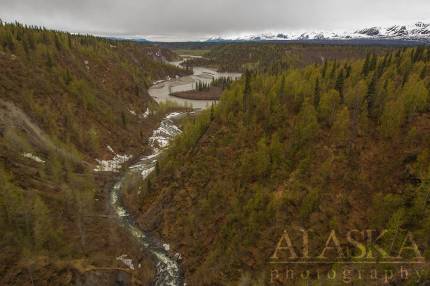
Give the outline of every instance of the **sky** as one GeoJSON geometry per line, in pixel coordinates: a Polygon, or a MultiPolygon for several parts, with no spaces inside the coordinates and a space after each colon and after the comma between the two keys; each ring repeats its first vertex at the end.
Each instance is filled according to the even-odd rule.
{"type": "Polygon", "coordinates": [[[430,0],[266,0],[100,0],[0,0],[0,19],[7,22],[18,21],[18,22],[77,33],[87,33],[99,35],[133,36],[137,35],[152,40],[170,41],[181,40],[201,40],[212,36],[235,35],[266,32],[298,32],[328,30],[341,31],[374,26],[388,26],[394,24],[409,24],[419,21],[430,22],[430,0]]]}

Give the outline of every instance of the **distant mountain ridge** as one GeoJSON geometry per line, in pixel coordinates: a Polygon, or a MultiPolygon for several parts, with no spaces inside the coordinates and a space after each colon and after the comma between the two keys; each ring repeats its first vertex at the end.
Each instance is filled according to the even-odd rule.
{"type": "Polygon", "coordinates": [[[367,40],[393,40],[420,41],[430,43],[430,23],[418,22],[411,25],[397,25],[386,27],[379,27],[375,26],[349,32],[317,31],[298,33],[270,33],[252,34],[241,36],[227,36],[229,37],[215,36],[208,39],[205,42],[241,41],[281,41],[314,40],[358,40],[362,39],[367,40]]]}

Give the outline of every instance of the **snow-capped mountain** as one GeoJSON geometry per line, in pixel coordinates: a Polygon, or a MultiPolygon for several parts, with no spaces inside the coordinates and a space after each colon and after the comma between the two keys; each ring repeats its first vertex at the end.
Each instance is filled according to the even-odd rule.
{"type": "Polygon", "coordinates": [[[294,33],[264,33],[255,35],[229,36],[224,37],[218,36],[209,38],[207,42],[236,41],[261,41],[292,40],[340,40],[363,39],[401,40],[409,40],[430,42],[430,24],[419,22],[411,25],[396,25],[388,27],[374,27],[366,28],[350,32],[346,31],[341,32],[325,31],[312,32],[294,33]]]}

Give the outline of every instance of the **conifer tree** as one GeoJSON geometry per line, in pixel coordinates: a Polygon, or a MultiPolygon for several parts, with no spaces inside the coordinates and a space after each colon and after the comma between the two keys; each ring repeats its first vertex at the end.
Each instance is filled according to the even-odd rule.
{"type": "Polygon", "coordinates": [[[127,126],[127,119],[126,115],[124,111],[121,111],[121,121],[124,128],[128,127],[127,126]]]}
{"type": "Polygon", "coordinates": [[[403,103],[399,100],[395,100],[389,102],[385,105],[383,113],[381,117],[381,121],[380,130],[382,135],[388,138],[395,137],[400,134],[400,128],[404,122],[405,116],[405,112],[403,103]]]}
{"type": "Polygon", "coordinates": [[[63,47],[62,44],[62,43],[58,35],[56,34],[54,34],[54,40],[55,46],[58,51],[61,51],[63,47]]]}
{"type": "Polygon", "coordinates": [[[265,138],[262,138],[257,144],[256,158],[255,163],[255,174],[258,176],[262,176],[267,175],[270,169],[271,159],[270,149],[266,142],[265,138]]]}
{"type": "Polygon", "coordinates": [[[48,154],[48,159],[45,164],[46,174],[50,177],[52,181],[57,182],[57,183],[62,181],[63,176],[62,163],[58,154],[54,151],[53,151],[48,154]]]}
{"type": "Polygon", "coordinates": [[[336,115],[336,117],[332,127],[332,132],[334,137],[336,141],[342,144],[346,143],[346,142],[350,136],[349,137],[350,125],[350,114],[347,107],[345,105],[336,115]]]}
{"type": "Polygon", "coordinates": [[[327,60],[324,60],[324,63],[322,73],[322,78],[325,78],[326,76],[327,69],[328,65],[327,60]]]}
{"type": "Polygon", "coordinates": [[[319,104],[319,114],[318,114],[320,119],[329,126],[331,126],[335,118],[337,108],[338,108],[340,102],[340,98],[339,94],[336,90],[332,89],[322,94],[321,97],[319,104]]]}
{"type": "Polygon", "coordinates": [[[58,243],[58,235],[56,231],[52,222],[52,218],[50,213],[48,209],[42,200],[37,196],[34,201],[33,206],[32,214],[33,220],[33,231],[34,245],[37,250],[41,250],[45,249],[52,250],[55,248],[55,244],[58,243]]]}
{"type": "Polygon", "coordinates": [[[210,121],[213,121],[215,117],[214,110],[214,105],[212,102],[211,106],[210,115],[210,121]]]}
{"type": "Polygon", "coordinates": [[[319,127],[316,112],[312,104],[306,99],[303,104],[301,110],[298,115],[294,130],[294,137],[295,147],[298,148],[303,147],[303,144],[307,143],[317,136],[317,132],[319,127]]]}
{"type": "Polygon", "coordinates": [[[250,111],[251,99],[251,85],[250,87],[251,76],[250,71],[247,70],[245,74],[245,84],[243,98],[243,111],[244,113],[248,113],[250,111]]]}
{"type": "Polygon", "coordinates": [[[146,190],[148,193],[152,191],[152,186],[150,178],[147,178],[146,183],[146,190]]]}
{"type": "Polygon", "coordinates": [[[366,98],[367,102],[368,111],[368,115],[370,119],[376,119],[375,109],[376,107],[376,79],[377,78],[373,77],[368,86],[366,98]]]}
{"type": "Polygon", "coordinates": [[[66,69],[66,70],[64,74],[64,81],[66,85],[69,85],[72,80],[72,79],[69,69],[66,69]]]}
{"type": "Polygon", "coordinates": [[[351,64],[350,66],[349,64],[346,68],[346,73],[345,77],[346,79],[350,77],[352,70],[351,64]]]}
{"type": "Polygon", "coordinates": [[[14,38],[11,32],[7,31],[9,32],[6,33],[5,46],[11,53],[15,52],[16,46],[14,38]]]}
{"type": "Polygon", "coordinates": [[[341,104],[343,104],[344,100],[343,92],[344,80],[343,70],[341,70],[336,80],[335,86],[335,90],[339,91],[340,99],[341,104]]]}
{"type": "Polygon", "coordinates": [[[330,73],[330,79],[335,79],[337,66],[337,62],[338,61],[334,60],[331,72],[330,73]]]}
{"type": "Polygon", "coordinates": [[[155,165],[155,172],[157,176],[160,174],[160,168],[158,160],[155,165]]]}
{"type": "Polygon", "coordinates": [[[54,64],[50,53],[48,51],[46,54],[46,63],[48,67],[48,68],[52,68],[54,64]]]}
{"type": "Polygon", "coordinates": [[[421,80],[425,79],[426,75],[427,77],[427,66],[425,65],[422,70],[420,74],[420,79],[423,79],[421,80]]]}
{"type": "Polygon", "coordinates": [[[314,105],[315,109],[317,109],[319,105],[320,101],[320,95],[321,91],[320,88],[319,77],[317,77],[315,82],[314,95],[314,105]]]}
{"type": "Polygon", "coordinates": [[[73,48],[72,39],[71,35],[69,34],[67,35],[68,43],[68,48],[71,49],[73,48]]]}
{"type": "Polygon", "coordinates": [[[285,92],[285,76],[282,76],[280,87],[278,92],[278,96],[280,100],[280,102],[284,102],[285,100],[286,95],[285,92]]]}
{"type": "Polygon", "coordinates": [[[370,62],[370,54],[368,53],[365,60],[364,65],[363,63],[362,74],[365,76],[367,76],[369,72],[370,68],[369,66],[370,62]]]}
{"type": "Polygon", "coordinates": [[[372,54],[369,64],[369,71],[374,71],[376,69],[377,63],[377,58],[375,54],[372,54]]]}

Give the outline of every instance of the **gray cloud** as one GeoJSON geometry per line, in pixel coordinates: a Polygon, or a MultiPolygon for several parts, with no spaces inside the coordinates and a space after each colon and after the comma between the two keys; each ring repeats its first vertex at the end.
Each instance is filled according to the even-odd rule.
{"type": "Polygon", "coordinates": [[[75,32],[86,32],[99,34],[134,35],[141,35],[155,38],[168,39],[179,38],[194,39],[214,35],[265,31],[269,30],[284,31],[318,30],[325,29],[348,29],[376,25],[388,25],[396,23],[408,23],[420,20],[430,20],[430,0],[411,0],[407,1],[389,0],[268,0],[261,1],[253,0],[215,0],[211,1],[197,0],[53,0],[0,0],[0,18],[6,21],[17,21],[28,24],[42,25],[47,27],[75,32]]]}

